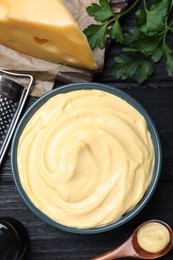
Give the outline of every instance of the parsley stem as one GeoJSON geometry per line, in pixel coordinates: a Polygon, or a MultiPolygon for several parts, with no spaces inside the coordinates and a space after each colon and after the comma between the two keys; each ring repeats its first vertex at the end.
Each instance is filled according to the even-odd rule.
{"type": "Polygon", "coordinates": [[[146,14],[148,11],[146,0],[143,0],[143,3],[146,14]]]}
{"type": "Polygon", "coordinates": [[[128,13],[137,5],[140,0],[136,0],[131,6],[119,15],[119,17],[123,16],[128,13]]]}
{"type": "Polygon", "coordinates": [[[119,16],[117,17],[118,16],[114,16],[114,17],[106,22],[104,23],[108,25],[116,20],[120,19],[119,18],[119,16]]]}
{"type": "Polygon", "coordinates": [[[131,11],[138,3],[140,0],[136,0],[130,7],[123,12],[119,14],[114,14],[114,15],[110,20],[106,22],[108,26],[110,24],[112,24],[110,23],[117,21],[115,20],[119,20],[119,18],[125,15],[131,11]]]}
{"type": "Polygon", "coordinates": [[[163,38],[163,45],[166,45],[166,41],[168,32],[169,31],[169,27],[167,25],[167,29],[166,27],[163,38]]]}

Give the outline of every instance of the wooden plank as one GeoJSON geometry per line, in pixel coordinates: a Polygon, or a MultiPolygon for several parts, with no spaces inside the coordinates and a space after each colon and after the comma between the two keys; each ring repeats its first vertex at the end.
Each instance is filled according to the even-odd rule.
{"type": "MultiPolygon", "coordinates": [[[[147,206],[132,220],[119,228],[102,234],[90,235],[82,235],[67,233],[52,227],[42,221],[30,210],[21,197],[15,186],[11,172],[9,153],[4,162],[4,167],[1,167],[0,176],[0,216],[10,216],[15,218],[21,222],[26,228],[28,232],[30,240],[30,248],[28,257],[24,258],[24,260],[88,260],[97,255],[111,249],[127,239],[128,237],[135,228],[144,221],[155,218],[161,219],[173,225],[172,217],[173,215],[172,198],[173,192],[173,176],[172,172],[173,166],[173,102],[173,90],[171,83],[166,85],[162,79],[160,83],[160,88],[149,87],[139,88],[138,84],[132,82],[126,83],[121,82],[120,87],[129,94],[135,98],[147,109],[158,129],[161,140],[163,152],[163,165],[160,179],[157,188],[147,206]]],[[[25,111],[38,99],[31,96],[25,110],[25,111]]],[[[164,260],[168,260],[173,259],[173,250],[166,256],[164,256],[164,260]]],[[[111,86],[117,86],[117,82],[112,82],[111,86]]],[[[60,84],[55,86],[60,87],[60,84]]]]}

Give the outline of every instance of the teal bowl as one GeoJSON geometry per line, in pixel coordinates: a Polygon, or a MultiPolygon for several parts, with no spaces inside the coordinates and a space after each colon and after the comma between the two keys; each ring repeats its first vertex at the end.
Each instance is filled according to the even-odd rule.
{"type": "Polygon", "coordinates": [[[41,219],[52,226],[61,230],[74,233],[87,234],[91,234],[104,232],[118,227],[126,223],[136,216],[144,207],[148,202],[152,195],[157,185],[160,175],[162,159],[161,145],[157,130],[152,120],[149,115],[143,107],[133,98],[127,94],[123,91],[111,86],[103,84],[95,83],[76,83],[63,86],[53,90],[43,96],[36,101],[25,114],[19,123],[14,135],[12,142],[11,151],[11,162],[13,178],[19,192],[24,201],[35,214],[41,219]],[[21,184],[18,171],[17,160],[17,151],[19,139],[26,125],[35,112],[47,101],[52,97],[58,94],[81,89],[97,89],[105,91],[113,94],[121,98],[126,101],[134,107],[146,120],[153,144],[154,148],[155,156],[155,161],[152,179],[150,184],[143,198],[132,210],[125,214],[118,220],[109,224],[95,228],[79,229],[71,227],[68,227],[58,223],[50,218],[38,209],[34,205],[25,192],[21,184]]]}

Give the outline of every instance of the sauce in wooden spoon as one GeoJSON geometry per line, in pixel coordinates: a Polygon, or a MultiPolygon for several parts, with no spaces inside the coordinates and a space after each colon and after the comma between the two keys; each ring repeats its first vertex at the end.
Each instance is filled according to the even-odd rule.
{"type": "Polygon", "coordinates": [[[128,240],[118,247],[101,255],[91,259],[92,260],[107,260],[123,258],[130,257],[130,258],[149,259],[155,259],[160,257],[164,255],[170,251],[173,245],[173,236],[171,227],[164,222],[159,220],[151,220],[144,223],[137,228],[129,238],[128,240]],[[153,253],[154,252],[149,252],[141,248],[141,246],[139,245],[137,236],[139,231],[146,225],[150,224],[148,223],[158,223],[162,225],[168,229],[169,235],[170,238],[167,244],[161,251],[153,253]]]}

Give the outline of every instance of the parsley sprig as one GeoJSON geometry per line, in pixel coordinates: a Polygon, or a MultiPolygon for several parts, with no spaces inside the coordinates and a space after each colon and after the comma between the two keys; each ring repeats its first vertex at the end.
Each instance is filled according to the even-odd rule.
{"type": "Polygon", "coordinates": [[[153,74],[154,70],[154,64],[160,61],[164,61],[165,66],[168,76],[173,77],[173,46],[169,46],[168,34],[169,35],[173,34],[173,0],[152,0],[148,1],[144,0],[136,0],[123,12],[119,14],[113,14],[110,3],[106,0],[100,0],[98,4],[93,4],[87,8],[88,15],[95,17],[93,18],[100,24],[93,24],[84,30],[89,42],[91,48],[99,47],[104,48],[106,44],[106,37],[108,36],[116,42],[121,44],[124,54],[116,57],[114,60],[115,62],[110,69],[109,73],[116,78],[125,80],[130,78],[135,77],[138,83],[144,82],[147,78],[153,74]],[[137,9],[135,14],[136,22],[136,27],[130,30],[126,33],[124,33],[121,25],[121,18],[131,11],[131,10],[141,2],[141,4],[137,9]]]}

